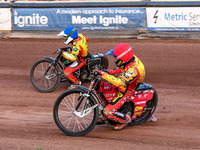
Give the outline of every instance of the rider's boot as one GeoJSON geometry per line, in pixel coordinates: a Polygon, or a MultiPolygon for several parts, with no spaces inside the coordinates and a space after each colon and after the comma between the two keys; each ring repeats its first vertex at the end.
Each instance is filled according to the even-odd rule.
{"type": "Polygon", "coordinates": [[[156,122],[157,120],[157,118],[153,115],[152,114],[151,121],[156,122]]]}
{"type": "Polygon", "coordinates": [[[126,114],[126,118],[125,122],[121,124],[119,123],[118,123],[114,126],[114,130],[119,130],[124,128],[127,124],[131,122],[131,118],[130,115],[126,114]]]}

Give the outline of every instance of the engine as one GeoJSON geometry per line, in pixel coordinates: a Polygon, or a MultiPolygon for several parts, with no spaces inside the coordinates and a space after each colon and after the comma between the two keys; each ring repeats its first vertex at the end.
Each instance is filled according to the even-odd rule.
{"type": "Polygon", "coordinates": [[[82,70],[80,73],[80,79],[82,80],[86,80],[87,79],[89,75],[87,71],[86,70],[82,70]]]}
{"type": "Polygon", "coordinates": [[[100,68],[101,62],[101,58],[95,58],[97,59],[92,59],[88,60],[88,68],[90,71],[91,72],[92,72],[97,69],[102,69],[100,68]]]}

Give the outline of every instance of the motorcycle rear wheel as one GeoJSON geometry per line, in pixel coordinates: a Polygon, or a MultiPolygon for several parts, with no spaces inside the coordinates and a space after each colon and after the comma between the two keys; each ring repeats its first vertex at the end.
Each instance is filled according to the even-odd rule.
{"type": "Polygon", "coordinates": [[[105,55],[102,59],[101,57],[101,65],[102,69],[101,67],[102,71],[104,69],[108,69],[109,63],[108,59],[105,55]]]}
{"type": "Polygon", "coordinates": [[[32,67],[30,73],[30,79],[33,86],[39,91],[43,93],[47,93],[51,92],[56,89],[59,84],[61,79],[61,75],[59,73],[60,71],[56,64],[54,69],[53,67],[54,67],[52,63],[49,59],[41,59],[36,62],[35,63],[32,67]]]}
{"type": "Polygon", "coordinates": [[[144,108],[143,112],[140,116],[133,120],[132,121],[132,122],[128,124],[131,126],[133,126],[145,123],[146,122],[150,119],[154,112],[156,108],[158,101],[158,96],[156,91],[153,87],[152,90],[154,91],[153,98],[151,100],[147,101],[147,102],[144,108]]]}
{"type": "MultiPolygon", "coordinates": [[[[86,134],[90,132],[95,126],[97,122],[98,118],[99,109],[98,106],[92,109],[90,113],[89,113],[85,116],[81,116],[81,117],[76,114],[75,111],[80,114],[81,114],[84,102],[84,99],[77,110],[75,110],[79,102],[82,95],[87,93],[80,89],[71,89],[64,92],[59,96],[55,102],[53,112],[54,121],[59,129],[64,133],[67,135],[72,136],[81,136],[86,134]]],[[[93,98],[89,96],[89,98],[88,96],[89,102],[86,107],[88,109],[97,104],[96,102],[93,98]]]]}

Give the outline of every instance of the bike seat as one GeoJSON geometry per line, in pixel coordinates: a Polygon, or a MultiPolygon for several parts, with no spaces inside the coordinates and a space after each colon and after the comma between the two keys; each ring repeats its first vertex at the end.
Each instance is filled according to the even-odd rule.
{"type": "Polygon", "coordinates": [[[102,58],[104,57],[104,55],[100,53],[95,53],[97,54],[92,54],[91,57],[91,59],[102,58]]]}

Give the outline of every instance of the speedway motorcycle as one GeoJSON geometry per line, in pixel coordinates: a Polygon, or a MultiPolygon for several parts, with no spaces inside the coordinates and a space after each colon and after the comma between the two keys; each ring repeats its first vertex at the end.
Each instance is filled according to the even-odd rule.
{"type": "MultiPolygon", "coordinates": [[[[79,136],[84,135],[88,133],[97,125],[102,124],[106,124],[110,126],[116,125],[116,122],[110,120],[103,115],[103,109],[113,100],[117,97],[118,90],[119,89],[109,83],[103,82],[101,81],[101,77],[97,74],[91,81],[89,88],[79,85],[71,85],[70,89],[67,90],[60,95],[55,102],[54,106],[53,113],[54,120],[57,126],[61,131],[67,135],[72,136],[79,136]]],[[[117,111],[123,113],[131,115],[131,122],[128,123],[128,125],[133,126],[145,123],[152,117],[157,105],[158,100],[158,96],[156,91],[150,84],[142,83],[138,87],[131,95],[127,97],[127,102],[117,111]]]]}
{"type": "MultiPolygon", "coordinates": [[[[57,54],[55,58],[45,56],[44,58],[39,60],[34,63],[31,69],[30,74],[30,79],[33,86],[39,91],[45,93],[51,92],[57,88],[60,82],[72,82],[65,77],[63,72],[65,68],[71,65],[74,67],[77,67],[73,65],[79,65],[77,64],[65,59],[62,55],[62,51],[66,51],[70,53],[72,49],[71,47],[66,47],[68,48],[63,48],[59,49],[55,52],[52,54],[57,54]]],[[[97,69],[107,69],[109,64],[107,57],[100,53],[96,53],[96,54],[91,55],[87,58],[86,59],[86,64],[81,68],[74,72],[73,73],[77,78],[80,81],[89,81],[92,79],[93,75],[93,71],[97,69]]]]}

